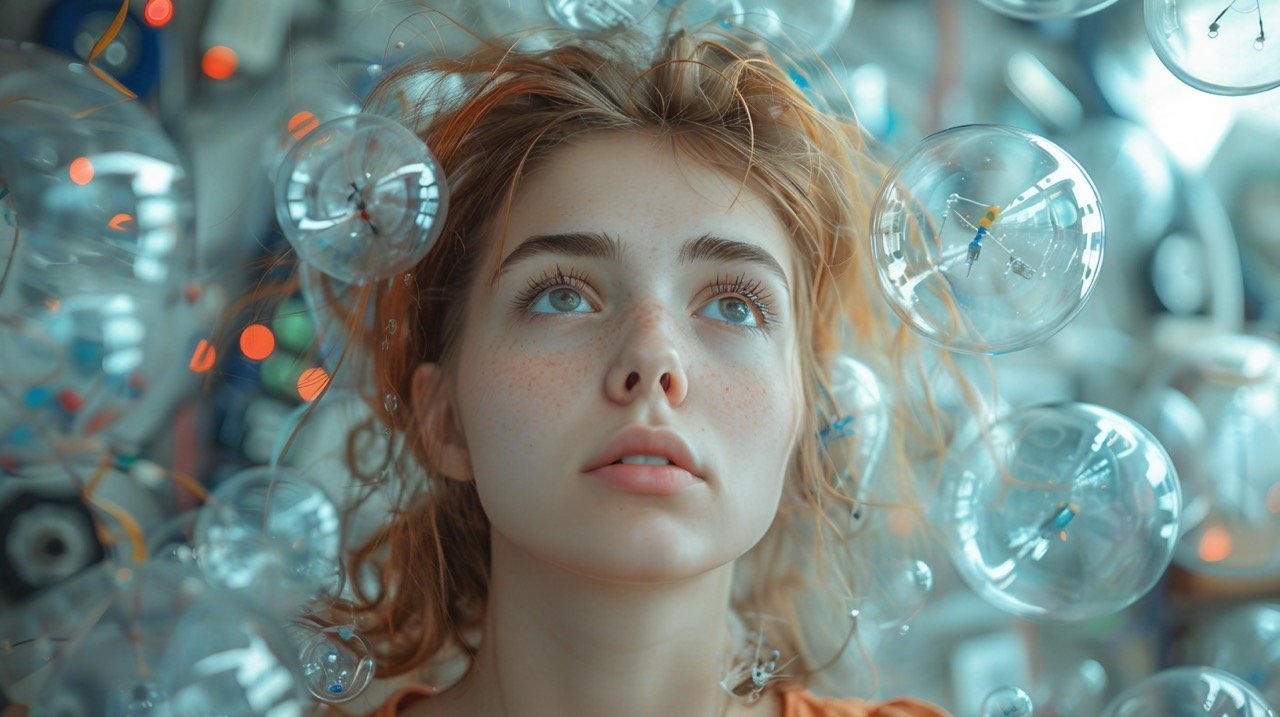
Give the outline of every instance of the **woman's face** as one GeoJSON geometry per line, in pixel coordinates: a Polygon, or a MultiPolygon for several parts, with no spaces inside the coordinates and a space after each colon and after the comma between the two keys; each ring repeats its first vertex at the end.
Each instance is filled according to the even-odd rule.
{"type": "Polygon", "coordinates": [[[802,398],[795,319],[788,287],[794,285],[793,250],[788,234],[760,195],[675,149],[670,140],[614,132],[579,140],[555,151],[520,186],[507,222],[496,221],[490,252],[501,246],[500,274],[483,271],[472,286],[454,374],[456,409],[479,495],[497,540],[561,568],[611,581],[654,582],[691,576],[730,563],[758,542],[773,520],[799,428],[802,398]],[[629,428],[658,429],[677,435],[689,451],[690,469],[619,466],[592,472],[618,434],[629,428]]]}

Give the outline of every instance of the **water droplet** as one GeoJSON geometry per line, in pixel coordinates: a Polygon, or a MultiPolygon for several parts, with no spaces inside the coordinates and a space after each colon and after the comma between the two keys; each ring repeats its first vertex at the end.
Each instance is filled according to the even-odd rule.
{"type": "Polygon", "coordinates": [[[403,276],[403,285],[406,287],[410,286],[412,279],[412,274],[406,272],[403,276]]]}
{"type": "Polygon", "coordinates": [[[385,351],[389,351],[389,340],[384,337],[381,342],[380,345],[381,350],[385,351]]]}
{"type": "Polygon", "coordinates": [[[910,625],[906,624],[902,624],[898,630],[898,634],[904,636],[908,634],[910,630],[910,625]]]}
{"type": "Polygon", "coordinates": [[[388,335],[393,336],[397,333],[398,329],[398,323],[396,319],[392,318],[387,320],[386,329],[388,335]]]}
{"type": "Polygon", "coordinates": [[[399,400],[395,393],[387,393],[384,397],[384,408],[389,413],[395,413],[399,406],[399,400]]]}

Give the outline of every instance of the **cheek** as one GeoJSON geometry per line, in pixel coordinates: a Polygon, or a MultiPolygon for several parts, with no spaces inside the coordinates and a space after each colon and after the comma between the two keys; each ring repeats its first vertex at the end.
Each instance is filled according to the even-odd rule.
{"type": "Polygon", "coordinates": [[[465,363],[459,370],[459,401],[464,431],[473,454],[513,448],[526,452],[535,450],[546,434],[556,431],[557,422],[550,419],[566,416],[573,405],[574,386],[580,388],[587,380],[588,366],[580,359],[562,352],[540,350],[518,339],[490,343],[460,357],[465,363]]]}

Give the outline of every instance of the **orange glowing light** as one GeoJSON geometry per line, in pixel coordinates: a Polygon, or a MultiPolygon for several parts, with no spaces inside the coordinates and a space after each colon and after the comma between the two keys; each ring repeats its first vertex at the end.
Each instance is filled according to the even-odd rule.
{"type": "Polygon", "coordinates": [[[1226,529],[1220,526],[1214,526],[1207,529],[1200,539],[1198,550],[1199,559],[1208,563],[1220,562],[1231,555],[1233,547],[1231,538],[1226,529]]]}
{"type": "Polygon", "coordinates": [[[72,182],[78,185],[85,185],[92,181],[94,174],[94,168],[90,160],[87,157],[81,156],[76,158],[70,163],[68,173],[72,182]]]}
{"type": "Polygon", "coordinates": [[[195,373],[203,373],[211,370],[216,362],[217,356],[216,349],[206,339],[201,339],[195,348],[189,362],[189,369],[195,373]]]}
{"type": "Polygon", "coordinates": [[[116,231],[124,231],[133,227],[129,226],[134,220],[133,216],[127,213],[116,213],[108,222],[109,228],[116,231]]]}
{"type": "Polygon", "coordinates": [[[207,77],[216,80],[225,80],[234,75],[238,65],[238,57],[234,50],[228,47],[219,45],[211,47],[205,51],[201,63],[202,70],[207,77]]]}
{"type": "Polygon", "coordinates": [[[275,345],[275,336],[268,327],[262,324],[251,324],[244,329],[240,336],[240,347],[243,354],[251,360],[264,360],[273,352],[275,345]]]}
{"type": "Polygon", "coordinates": [[[288,120],[287,127],[292,137],[296,140],[300,140],[321,124],[315,114],[309,111],[304,110],[296,113],[288,120]]]}
{"type": "Polygon", "coordinates": [[[143,16],[146,23],[153,27],[158,28],[165,26],[172,19],[174,12],[174,7],[171,0],[148,0],[144,9],[143,16]]]}
{"type": "Polygon", "coordinates": [[[327,388],[330,378],[324,368],[316,367],[304,370],[300,375],[297,382],[297,388],[298,394],[303,401],[311,402],[327,388]]]}

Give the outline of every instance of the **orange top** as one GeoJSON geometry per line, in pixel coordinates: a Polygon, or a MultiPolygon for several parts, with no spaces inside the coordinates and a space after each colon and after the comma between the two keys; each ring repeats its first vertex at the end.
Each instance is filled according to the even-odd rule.
{"type": "MultiPolygon", "coordinates": [[[[783,708],[781,717],[950,717],[949,713],[930,703],[910,698],[902,698],[872,702],[854,699],[844,699],[821,697],[798,685],[781,687],[783,708]]],[[[395,692],[392,697],[367,717],[395,717],[412,705],[435,694],[434,689],[419,685],[411,685],[395,692]]]]}

